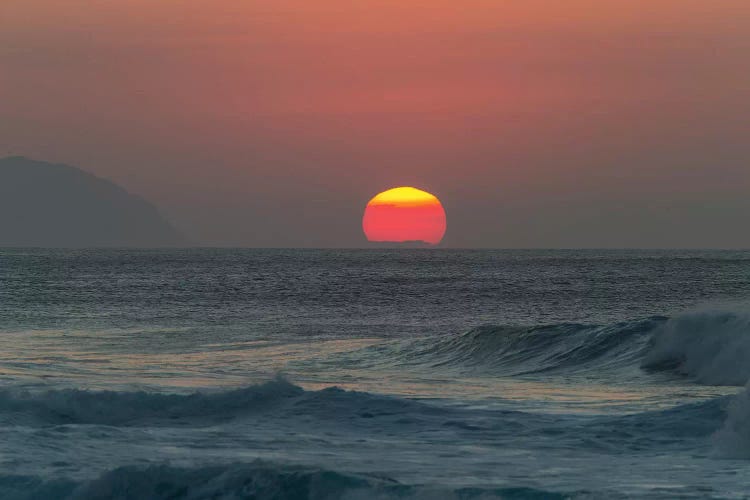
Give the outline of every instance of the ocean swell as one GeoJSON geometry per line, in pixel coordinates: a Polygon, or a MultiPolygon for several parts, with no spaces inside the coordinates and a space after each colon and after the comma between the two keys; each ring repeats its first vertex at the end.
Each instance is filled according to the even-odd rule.
{"type": "Polygon", "coordinates": [[[488,325],[475,328],[465,333],[436,338],[432,337],[405,341],[391,341],[332,356],[318,364],[335,369],[390,368],[440,370],[441,376],[447,373],[476,376],[514,376],[551,373],[577,373],[593,371],[600,373],[608,369],[628,368],[637,374],[639,364],[655,329],[667,320],[663,316],[606,325],[593,325],[566,323],[528,327],[518,326],[488,325]]]}
{"type": "Polygon", "coordinates": [[[592,377],[603,377],[614,374],[618,379],[626,381],[632,378],[657,373],[672,380],[676,377],[701,385],[744,385],[750,377],[750,314],[739,312],[701,311],[681,314],[670,318],[659,316],[604,325],[565,323],[527,327],[519,326],[487,325],[475,328],[463,334],[403,341],[391,341],[331,357],[324,363],[335,368],[421,368],[459,375],[484,376],[514,376],[552,374],[568,375],[581,374],[592,377]]]}
{"type": "Polygon", "coordinates": [[[202,421],[209,424],[227,419],[242,413],[267,409],[288,399],[302,394],[306,391],[280,378],[265,383],[225,392],[196,392],[188,395],[141,392],[90,391],[73,389],[33,392],[10,389],[0,389],[0,419],[5,423],[21,423],[126,425],[147,423],[156,420],[167,420],[177,425],[181,419],[189,419],[193,422],[202,421]]]}
{"type": "Polygon", "coordinates": [[[314,418],[321,422],[341,422],[399,420],[399,424],[404,424],[402,416],[431,418],[441,422],[458,411],[405,398],[343,390],[337,387],[330,387],[316,391],[307,391],[281,377],[264,383],[227,391],[205,391],[186,394],[177,394],[139,391],[134,392],[95,391],[69,389],[34,392],[6,389],[0,390],[0,424],[29,426],[74,424],[120,426],[201,426],[218,424],[241,417],[273,417],[273,421],[314,418]]]}
{"type": "Polygon", "coordinates": [[[432,366],[458,366],[483,370],[489,369],[498,374],[513,375],[563,371],[568,372],[584,371],[594,368],[629,366],[640,357],[650,337],[650,332],[666,319],[659,317],[653,317],[648,319],[624,322],[604,326],[567,323],[526,328],[520,327],[484,326],[459,336],[442,340],[423,350],[418,355],[430,358],[432,366]]]}

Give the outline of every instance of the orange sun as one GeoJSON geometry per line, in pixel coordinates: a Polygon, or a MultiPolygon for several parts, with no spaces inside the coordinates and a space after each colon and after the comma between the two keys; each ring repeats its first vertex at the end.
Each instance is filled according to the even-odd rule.
{"type": "Polygon", "coordinates": [[[445,212],[438,198],[427,192],[411,187],[397,187],[380,193],[371,199],[366,206],[362,223],[364,232],[368,240],[374,242],[397,242],[420,241],[435,245],[439,243],[443,237],[446,230],[446,217],[445,212]]]}

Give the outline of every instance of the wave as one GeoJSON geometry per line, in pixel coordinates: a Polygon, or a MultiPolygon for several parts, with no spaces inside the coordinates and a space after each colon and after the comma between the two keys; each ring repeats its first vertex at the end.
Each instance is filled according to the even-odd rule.
{"type": "Polygon", "coordinates": [[[481,488],[452,488],[402,484],[390,478],[338,472],[324,469],[286,465],[257,461],[251,463],[185,468],[166,465],[154,465],[145,467],[125,466],[106,472],[96,479],[85,481],[56,480],[48,481],[32,476],[0,476],[0,497],[11,500],[23,500],[37,498],[53,498],[75,500],[115,498],[120,499],[204,499],[271,498],[279,500],[296,500],[302,498],[312,500],[342,500],[406,498],[415,499],[446,499],[555,499],[574,498],[575,494],[566,494],[523,487],[481,488]]]}
{"type": "Polygon", "coordinates": [[[460,375],[485,376],[515,376],[548,373],[579,373],[593,370],[631,368],[639,373],[638,365],[649,345],[653,331],[668,318],[658,317],[622,322],[610,325],[591,325],[567,323],[528,327],[485,325],[461,334],[436,338],[424,338],[407,341],[393,341],[363,348],[353,352],[338,354],[323,363],[335,368],[371,368],[375,367],[440,369],[441,373],[450,372],[460,375]]]}
{"type": "MultiPolygon", "coordinates": [[[[624,449],[642,450],[691,449],[710,445],[709,436],[721,456],[750,458],[750,388],[730,402],[730,397],[722,397],[663,410],[616,416],[560,415],[518,411],[494,407],[456,407],[398,397],[343,390],[335,387],[314,391],[307,391],[281,378],[262,384],[220,393],[197,393],[184,395],[132,392],[49,391],[35,394],[5,390],[0,398],[0,424],[30,427],[42,427],[74,424],[118,427],[141,426],[167,429],[210,426],[226,423],[233,431],[250,435],[254,432],[271,433],[316,429],[324,441],[333,435],[339,440],[379,439],[384,433],[394,438],[412,439],[416,435],[429,435],[447,442],[481,442],[487,447],[526,443],[530,446],[574,447],[584,443],[591,450],[619,454],[624,449]]],[[[35,498],[61,498],[55,494],[41,494],[47,490],[79,489],[82,485],[71,485],[69,481],[42,482],[18,476],[5,476],[0,481],[0,498],[15,498],[2,492],[13,488],[41,492],[35,498]]],[[[119,476],[144,474],[148,484],[149,471],[124,469],[114,473],[120,484],[130,480],[119,476]]],[[[109,498],[104,493],[96,498],[109,498]]]]}
{"type": "MultiPolygon", "coordinates": [[[[316,418],[321,421],[347,421],[409,417],[425,416],[441,421],[457,411],[411,399],[344,390],[337,387],[330,387],[316,391],[307,391],[279,376],[273,380],[244,388],[219,392],[196,392],[188,394],[176,394],[138,391],[134,392],[94,391],[71,389],[32,392],[6,388],[0,391],[0,422],[11,425],[18,424],[23,426],[82,424],[118,426],[176,426],[185,425],[200,426],[217,424],[240,417],[266,416],[271,412],[275,419],[316,418]]],[[[409,420],[399,420],[400,425],[409,420]]]]}
{"type": "Polygon", "coordinates": [[[744,385],[750,378],[750,314],[730,311],[699,311],[681,315],[671,319],[655,330],[648,350],[642,364],[643,368],[655,371],[673,371],[689,377],[697,383],[712,385],[744,385]]]}
{"type": "Polygon", "coordinates": [[[750,459],[750,382],[744,390],[734,397],[729,404],[727,417],[722,427],[713,436],[713,440],[716,452],[720,456],[728,458],[750,459]]]}
{"type": "Polygon", "coordinates": [[[584,374],[598,376],[613,374],[622,379],[659,373],[671,380],[675,377],[686,378],[691,382],[706,385],[744,385],[750,377],[750,313],[723,311],[697,311],[670,317],[658,316],[603,325],[567,323],[527,327],[494,325],[482,326],[459,335],[403,341],[393,341],[334,356],[327,363],[338,368],[364,368],[382,365],[403,368],[421,367],[477,376],[515,376],[541,374],[584,374]]]}
{"type": "Polygon", "coordinates": [[[616,417],[571,417],[567,419],[542,413],[533,413],[498,407],[465,408],[399,397],[344,390],[334,386],[315,391],[307,391],[279,377],[266,383],[222,392],[199,392],[188,394],[70,390],[49,391],[33,393],[6,389],[0,392],[0,422],[7,425],[37,426],[60,425],[100,425],[116,427],[143,426],[156,427],[207,426],[231,421],[234,426],[239,417],[250,423],[260,419],[286,429],[299,425],[309,426],[312,420],[321,426],[330,425],[338,431],[366,432],[370,430],[409,434],[430,429],[455,433],[490,433],[494,436],[532,436],[544,429],[558,428],[559,433],[576,436],[587,429],[613,427],[631,430],[633,435],[648,433],[670,434],[681,433],[687,436],[705,436],[717,430],[725,419],[726,397],[721,397],[701,403],[683,405],[667,410],[616,417]]]}
{"type": "Polygon", "coordinates": [[[699,402],[680,405],[671,408],[612,417],[600,417],[586,424],[587,432],[602,433],[607,430],[616,430],[621,439],[624,433],[637,439],[648,438],[653,446],[658,446],[660,441],[676,443],[691,439],[704,438],[714,435],[727,419],[727,408],[732,398],[731,396],[721,396],[699,402]]]}
{"type": "Polygon", "coordinates": [[[519,375],[560,371],[572,372],[588,370],[592,368],[628,366],[641,357],[643,349],[647,347],[651,332],[667,318],[654,317],[646,319],[601,326],[569,323],[531,327],[484,326],[455,337],[441,340],[419,351],[416,355],[429,359],[432,366],[459,366],[463,368],[475,368],[510,375],[519,375]]]}
{"type": "Polygon", "coordinates": [[[196,392],[188,395],[141,392],[92,391],[72,389],[33,392],[10,389],[0,389],[0,414],[5,422],[57,424],[80,424],[125,425],[145,423],[154,420],[166,420],[174,422],[184,419],[209,423],[227,419],[242,413],[267,409],[305,393],[303,389],[280,378],[265,383],[235,390],[220,392],[196,392]]]}

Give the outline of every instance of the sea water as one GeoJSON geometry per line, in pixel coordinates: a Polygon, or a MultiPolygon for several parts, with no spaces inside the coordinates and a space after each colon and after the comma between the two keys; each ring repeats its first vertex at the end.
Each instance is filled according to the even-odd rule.
{"type": "Polygon", "coordinates": [[[750,393],[745,389],[750,369],[750,252],[710,251],[592,251],[352,250],[12,250],[0,250],[0,498],[276,498],[280,499],[445,498],[745,498],[750,490],[750,393]]]}

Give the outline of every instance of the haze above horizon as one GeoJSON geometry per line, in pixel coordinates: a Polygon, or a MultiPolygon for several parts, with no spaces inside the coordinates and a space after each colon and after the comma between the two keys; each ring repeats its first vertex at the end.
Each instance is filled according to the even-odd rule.
{"type": "Polygon", "coordinates": [[[747,138],[750,109],[750,4],[743,1],[662,0],[653,2],[575,0],[562,4],[548,0],[505,2],[436,0],[427,8],[397,1],[283,0],[278,2],[127,0],[115,3],[41,0],[5,0],[0,9],[0,155],[18,155],[82,168],[148,199],[193,241],[210,246],[354,247],[367,245],[361,230],[363,207],[374,195],[394,186],[415,186],[438,196],[451,220],[441,245],[451,247],[545,248],[549,247],[750,248],[750,143],[747,138]]]}

